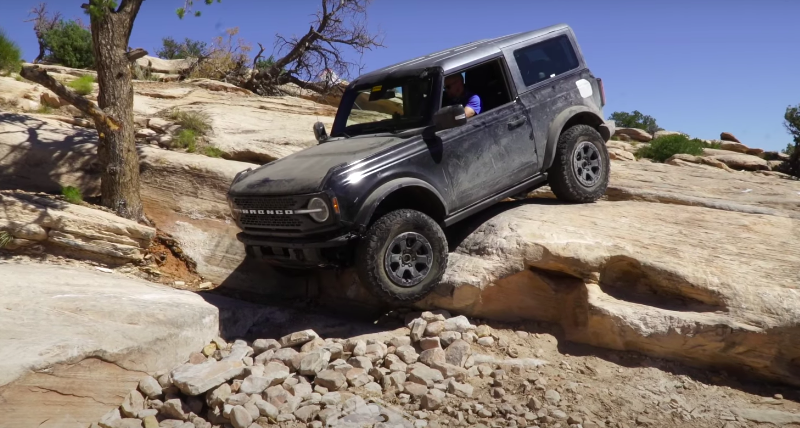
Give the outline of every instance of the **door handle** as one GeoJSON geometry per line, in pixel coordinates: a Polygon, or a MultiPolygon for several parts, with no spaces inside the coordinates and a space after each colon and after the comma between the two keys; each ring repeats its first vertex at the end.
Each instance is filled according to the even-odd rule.
{"type": "Polygon", "coordinates": [[[522,117],[507,123],[509,129],[513,129],[525,123],[526,119],[525,117],[522,117]]]}

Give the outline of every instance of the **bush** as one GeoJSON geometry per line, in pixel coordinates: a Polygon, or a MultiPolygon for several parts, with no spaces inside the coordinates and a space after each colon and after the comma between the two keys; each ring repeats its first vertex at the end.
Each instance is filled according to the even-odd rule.
{"type": "Polygon", "coordinates": [[[636,109],[632,113],[622,112],[614,112],[609,116],[609,120],[614,120],[617,127],[631,128],[635,128],[644,130],[651,134],[663,129],[658,126],[655,119],[648,115],[644,115],[636,109]]]}
{"type": "Polygon", "coordinates": [[[218,80],[235,80],[245,75],[250,63],[249,53],[253,47],[242,39],[233,40],[238,33],[238,27],[225,30],[226,36],[219,36],[214,38],[212,45],[208,48],[204,59],[196,64],[196,66],[192,69],[189,77],[196,78],[206,78],[218,80]]]}
{"type": "Polygon", "coordinates": [[[175,140],[175,146],[182,148],[186,148],[187,152],[192,153],[196,152],[196,134],[193,130],[189,129],[183,129],[179,131],[175,140]]]}
{"type": "Polygon", "coordinates": [[[182,128],[193,131],[194,134],[199,135],[204,135],[211,131],[210,118],[206,113],[190,111],[182,111],[178,109],[174,109],[168,115],[170,119],[174,121],[182,128]]]}
{"type": "Polygon", "coordinates": [[[93,92],[93,84],[95,80],[93,76],[89,75],[84,75],[79,78],[71,81],[66,84],[80,95],[87,95],[93,92]]]}
{"type": "Polygon", "coordinates": [[[45,48],[49,53],[47,57],[50,60],[72,68],[92,68],[94,65],[94,56],[92,42],[91,32],[74,21],[60,21],[54,28],[44,33],[43,38],[45,48]]]}
{"type": "Polygon", "coordinates": [[[50,114],[53,112],[53,108],[47,105],[43,104],[41,104],[39,108],[35,111],[40,114],[50,114]]]}
{"type": "Polygon", "coordinates": [[[13,235],[6,231],[0,231],[0,249],[4,248],[5,247],[13,241],[13,235]]]}
{"type": "Polygon", "coordinates": [[[161,58],[168,59],[175,59],[198,58],[205,56],[207,51],[207,43],[201,41],[193,40],[186,38],[182,44],[176,41],[171,37],[166,37],[162,39],[162,48],[156,51],[156,55],[161,58]]]}
{"type": "Polygon", "coordinates": [[[83,200],[81,191],[77,188],[72,186],[67,186],[62,188],[61,192],[63,197],[69,202],[73,204],[80,204],[83,200]]]}
{"type": "Polygon", "coordinates": [[[649,145],[641,147],[636,154],[637,157],[642,157],[651,159],[657,162],[664,162],[672,156],[680,153],[693,155],[697,156],[703,154],[703,149],[709,145],[698,139],[690,139],[683,135],[668,135],[651,140],[649,145]]]}
{"type": "Polygon", "coordinates": [[[17,44],[8,38],[1,28],[0,30],[0,71],[11,72],[19,72],[21,68],[21,51],[17,44]]]}
{"type": "Polygon", "coordinates": [[[208,146],[204,147],[203,152],[206,156],[216,158],[222,158],[225,153],[224,151],[216,147],[211,146],[208,146]]]}

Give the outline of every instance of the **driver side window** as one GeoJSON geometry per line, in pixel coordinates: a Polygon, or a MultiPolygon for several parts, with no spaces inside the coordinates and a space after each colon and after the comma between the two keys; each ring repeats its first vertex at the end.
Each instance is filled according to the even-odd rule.
{"type": "Polygon", "coordinates": [[[455,79],[449,76],[462,75],[464,92],[459,94],[458,81],[454,87],[447,88],[447,83],[443,89],[442,100],[442,107],[460,103],[465,106],[471,95],[476,95],[480,106],[479,116],[495,108],[510,102],[511,98],[501,57],[482,64],[445,76],[446,81],[455,79]]]}

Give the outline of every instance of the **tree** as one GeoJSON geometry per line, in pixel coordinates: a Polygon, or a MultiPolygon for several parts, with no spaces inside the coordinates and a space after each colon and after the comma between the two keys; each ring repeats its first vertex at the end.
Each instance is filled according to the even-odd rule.
{"type": "Polygon", "coordinates": [[[328,70],[333,74],[347,77],[356,69],[361,70],[358,65],[345,59],[345,49],[352,49],[361,56],[367,50],[383,46],[381,33],[373,34],[369,31],[367,23],[367,9],[373,0],[321,0],[321,7],[307,32],[301,37],[294,36],[289,38],[280,35],[276,35],[275,50],[280,57],[267,67],[263,62],[261,68],[257,67],[265,48],[259,43],[261,49],[254,59],[252,67],[256,70],[243,86],[261,95],[270,95],[278,93],[277,86],[290,83],[325,94],[339,83],[328,79],[321,82],[314,81],[321,72],[328,70]]]}
{"type": "Polygon", "coordinates": [[[21,52],[17,44],[7,37],[2,29],[0,29],[0,71],[13,72],[19,71],[21,64],[21,52]]]}
{"type": "MultiPolygon", "coordinates": [[[[139,189],[140,184],[138,156],[134,139],[132,74],[130,64],[147,53],[142,49],[128,50],[130,35],[143,0],[94,0],[82,5],[89,15],[93,49],[99,87],[98,105],[72,91],[57,81],[38,65],[23,67],[22,76],[46,87],[93,119],[99,136],[98,154],[101,171],[101,203],[123,217],[136,220],[145,220],[139,189]]],[[[343,48],[348,46],[360,53],[382,44],[377,37],[369,34],[366,24],[366,9],[371,0],[323,0],[315,23],[303,37],[289,39],[279,36],[276,44],[279,52],[287,52],[268,69],[254,73],[249,82],[263,93],[280,84],[288,82],[307,85],[302,76],[315,77],[318,71],[330,69],[340,75],[345,75],[356,65],[344,59],[343,48]]],[[[192,12],[194,0],[185,0],[183,7],[177,10],[178,17],[182,18],[192,12]]],[[[323,90],[330,86],[329,82],[312,84],[313,88],[323,90]]],[[[254,60],[256,64],[263,52],[263,47],[254,60]]],[[[209,6],[214,0],[203,0],[209,6]]]]}
{"type": "Polygon", "coordinates": [[[72,68],[93,68],[95,55],[93,47],[93,39],[90,30],[82,26],[79,22],[72,20],[66,21],[60,20],[54,27],[46,31],[43,35],[44,46],[47,53],[47,59],[72,68]]]}
{"type": "Polygon", "coordinates": [[[632,113],[622,112],[614,112],[609,116],[609,120],[614,120],[617,127],[636,128],[644,130],[653,135],[656,131],[663,130],[657,124],[655,119],[648,115],[644,115],[636,109],[632,113]]]}
{"type": "Polygon", "coordinates": [[[784,117],[784,126],[792,137],[794,144],[792,145],[788,145],[785,151],[790,157],[785,166],[784,167],[785,172],[795,177],[800,177],[800,104],[787,107],[784,117]]]}
{"type": "Polygon", "coordinates": [[[207,43],[201,41],[193,40],[186,38],[183,43],[179,43],[171,37],[166,37],[162,39],[162,48],[156,51],[156,55],[161,58],[168,59],[200,58],[207,55],[207,43]]]}
{"type": "Polygon", "coordinates": [[[61,21],[61,14],[57,12],[51,16],[46,9],[46,3],[41,3],[30,10],[29,15],[34,15],[35,17],[24,22],[34,22],[34,29],[37,39],[39,47],[39,52],[33,63],[35,64],[39,62],[45,57],[46,47],[44,36],[47,32],[55,28],[57,24],[61,21]]]}

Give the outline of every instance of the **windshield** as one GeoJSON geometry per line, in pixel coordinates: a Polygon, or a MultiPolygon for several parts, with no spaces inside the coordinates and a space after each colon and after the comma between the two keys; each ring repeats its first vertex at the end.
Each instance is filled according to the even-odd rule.
{"type": "MultiPolygon", "coordinates": [[[[431,77],[423,78],[413,77],[400,80],[387,81],[374,84],[364,88],[357,88],[343,98],[341,108],[349,108],[344,125],[336,123],[333,134],[351,137],[356,135],[386,132],[395,132],[425,126],[428,119],[430,108],[431,90],[433,82],[431,77]]],[[[342,118],[337,117],[337,123],[342,118]]]]}

